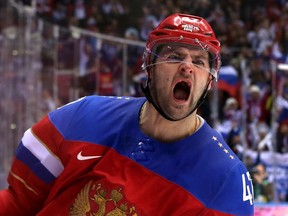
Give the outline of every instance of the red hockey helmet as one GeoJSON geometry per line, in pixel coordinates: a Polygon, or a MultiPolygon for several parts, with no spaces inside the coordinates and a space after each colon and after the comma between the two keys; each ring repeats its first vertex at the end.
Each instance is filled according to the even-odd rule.
{"type": "Polygon", "coordinates": [[[210,63],[210,72],[217,81],[219,69],[221,64],[220,51],[220,43],[217,39],[215,35],[213,30],[206,20],[200,17],[191,15],[183,14],[174,14],[169,16],[160,23],[149,35],[147,40],[146,47],[144,54],[144,58],[143,69],[144,69],[148,66],[155,61],[155,53],[159,45],[170,44],[176,44],[195,47],[205,50],[209,53],[210,63]]]}

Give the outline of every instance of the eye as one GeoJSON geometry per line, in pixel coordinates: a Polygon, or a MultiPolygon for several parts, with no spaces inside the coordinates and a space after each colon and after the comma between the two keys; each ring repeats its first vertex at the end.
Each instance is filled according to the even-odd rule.
{"type": "Polygon", "coordinates": [[[181,60],[182,59],[180,55],[176,53],[170,53],[167,57],[167,59],[177,60],[181,60]]]}
{"type": "Polygon", "coordinates": [[[172,61],[176,61],[174,60],[178,61],[182,61],[184,59],[181,54],[180,54],[176,52],[168,52],[170,53],[166,53],[164,56],[165,59],[169,61],[169,60],[172,61]]]}
{"type": "Polygon", "coordinates": [[[210,65],[208,60],[205,58],[196,58],[191,62],[196,66],[198,66],[204,68],[209,69],[210,66],[208,65],[210,65]]]}
{"type": "Polygon", "coordinates": [[[195,65],[198,65],[204,67],[205,66],[205,62],[202,60],[194,60],[191,62],[195,65]]]}

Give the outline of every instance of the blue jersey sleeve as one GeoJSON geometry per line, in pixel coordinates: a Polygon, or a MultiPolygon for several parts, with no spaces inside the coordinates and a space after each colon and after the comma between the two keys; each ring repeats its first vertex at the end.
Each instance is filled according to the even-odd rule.
{"type": "Polygon", "coordinates": [[[237,216],[250,216],[254,215],[254,208],[253,191],[252,180],[249,173],[242,163],[240,163],[233,167],[230,173],[226,174],[228,175],[226,179],[218,193],[214,198],[212,206],[217,206],[218,208],[227,210],[227,212],[230,212],[237,216]]]}

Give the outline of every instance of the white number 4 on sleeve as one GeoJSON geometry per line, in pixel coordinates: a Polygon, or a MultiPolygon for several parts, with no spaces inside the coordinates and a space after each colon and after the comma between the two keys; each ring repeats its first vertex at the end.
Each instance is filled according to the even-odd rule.
{"type": "Polygon", "coordinates": [[[253,203],[253,189],[252,180],[250,175],[249,172],[246,172],[247,177],[249,181],[246,184],[246,181],[245,174],[242,174],[242,178],[243,192],[243,199],[244,203],[246,201],[250,201],[250,205],[254,204],[253,203]]]}

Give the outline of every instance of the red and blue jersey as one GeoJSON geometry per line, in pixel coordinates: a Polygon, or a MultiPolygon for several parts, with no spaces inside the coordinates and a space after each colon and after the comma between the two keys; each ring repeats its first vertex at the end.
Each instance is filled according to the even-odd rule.
{"type": "Polygon", "coordinates": [[[226,144],[222,137],[205,122],[193,135],[173,143],[162,143],[144,134],[141,130],[139,124],[139,112],[146,99],[142,98],[89,96],[66,105],[52,112],[25,132],[17,150],[8,178],[10,189],[0,192],[0,212],[9,215],[37,215],[135,215],[161,216],[222,215],[253,216],[253,192],[250,175],[243,164],[226,144]]]}

